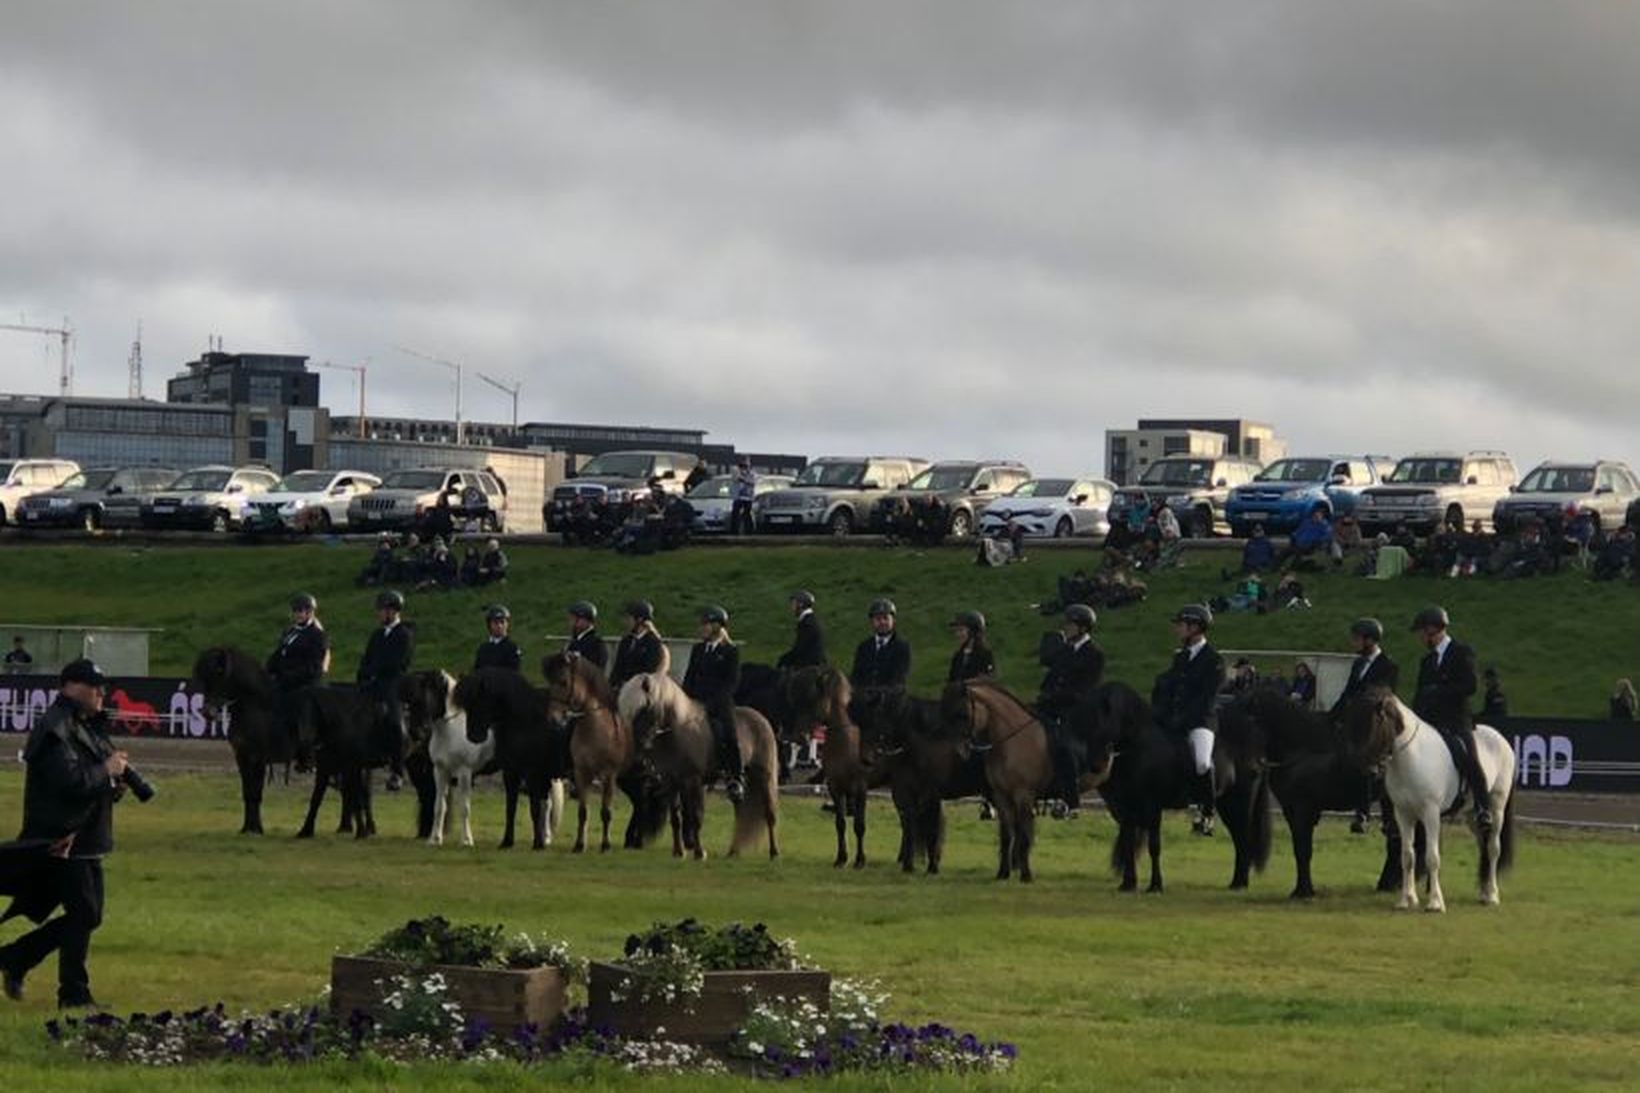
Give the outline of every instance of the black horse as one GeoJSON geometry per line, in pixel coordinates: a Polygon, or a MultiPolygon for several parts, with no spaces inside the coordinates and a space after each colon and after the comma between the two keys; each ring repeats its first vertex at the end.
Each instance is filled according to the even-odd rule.
{"type": "MultiPolygon", "coordinates": [[[[1311,873],[1314,829],[1324,811],[1351,811],[1362,797],[1365,779],[1340,729],[1325,714],[1305,709],[1276,688],[1260,687],[1238,697],[1220,712],[1218,745],[1241,766],[1263,765],[1291,833],[1297,880],[1290,898],[1307,899],[1316,896],[1311,873]]],[[[1386,859],[1379,886],[1382,891],[1386,876],[1398,888],[1400,873],[1400,850],[1397,836],[1396,845],[1386,848],[1386,859]]]]}
{"type": "Polygon", "coordinates": [[[471,743],[483,743],[492,731],[496,733],[496,763],[502,772],[506,797],[504,834],[499,848],[511,848],[515,841],[516,814],[520,793],[527,795],[532,827],[532,848],[539,850],[546,847],[547,815],[546,806],[554,780],[571,776],[565,761],[566,749],[559,735],[568,732],[567,727],[552,724],[548,714],[548,695],[545,689],[534,687],[519,671],[502,668],[482,668],[458,680],[454,694],[454,704],[466,714],[466,732],[471,743]]]}
{"type": "Polygon", "coordinates": [[[214,647],[199,653],[192,674],[192,689],[203,695],[206,707],[213,717],[220,712],[228,713],[228,735],[241,783],[243,814],[241,834],[263,834],[261,807],[269,768],[290,763],[295,759],[295,740],[276,724],[272,679],[258,660],[233,647],[214,647]]]}
{"type": "MultiPolygon", "coordinates": [[[[1137,859],[1141,842],[1147,842],[1151,866],[1148,891],[1162,892],[1161,849],[1161,821],[1164,810],[1187,808],[1195,775],[1189,745],[1162,731],[1154,722],[1150,705],[1129,685],[1114,680],[1100,685],[1088,698],[1070,710],[1065,722],[1086,749],[1090,770],[1108,767],[1109,773],[1098,789],[1119,829],[1111,854],[1111,867],[1121,878],[1120,891],[1137,890],[1137,859]]],[[[1224,749],[1215,747],[1213,759],[1218,790],[1218,811],[1234,843],[1235,859],[1230,889],[1246,888],[1251,870],[1262,870],[1269,857],[1271,834],[1269,784],[1258,764],[1238,764],[1224,749]]]]}

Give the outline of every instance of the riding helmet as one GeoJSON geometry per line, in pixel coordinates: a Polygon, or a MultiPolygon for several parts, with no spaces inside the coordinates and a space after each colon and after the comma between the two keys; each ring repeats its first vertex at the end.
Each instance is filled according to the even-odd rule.
{"type": "Polygon", "coordinates": [[[395,590],[384,590],[378,594],[375,600],[376,609],[389,609],[401,612],[406,604],[403,595],[395,590]]]}
{"type": "Polygon", "coordinates": [[[486,608],[486,621],[505,620],[510,622],[511,616],[510,610],[505,605],[499,604],[495,604],[486,608]]]}
{"type": "Polygon", "coordinates": [[[1354,621],[1349,628],[1351,634],[1376,643],[1382,642],[1384,635],[1383,627],[1380,621],[1371,617],[1364,617],[1354,621]]]}
{"type": "Polygon", "coordinates": [[[816,605],[816,598],[813,593],[807,590],[800,589],[792,594],[790,601],[802,609],[813,609],[816,605]]]}
{"type": "Polygon", "coordinates": [[[1089,605],[1077,603],[1069,605],[1064,612],[1066,621],[1077,625],[1090,632],[1094,628],[1097,618],[1095,611],[1089,605]]]}
{"type": "Polygon", "coordinates": [[[880,615],[897,616],[897,609],[895,603],[887,598],[879,598],[872,601],[868,607],[868,617],[875,617],[880,615]]]}
{"type": "Polygon", "coordinates": [[[289,602],[289,607],[292,612],[299,611],[314,611],[317,607],[317,600],[311,593],[302,592],[292,596],[289,602]]]}
{"type": "Polygon", "coordinates": [[[573,616],[595,622],[599,613],[596,605],[589,601],[582,600],[571,604],[568,609],[568,613],[573,616]]]}
{"type": "Polygon", "coordinates": [[[1435,627],[1441,629],[1447,629],[1450,625],[1449,615],[1444,608],[1438,605],[1433,605],[1420,610],[1414,617],[1410,629],[1414,631],[1422,630],[1426,627],[1435,627]]]}
{"type": "Polygon", "coordinates": [[[702,609],[699,620],[703,623],[712,623],[722,625],[727,625],[729,621],[729,615],[725,608],[718,605],[708,605],[702,609]]]}
{"type": "Polygon", "coordinates": [[[1206,606],[1199,604],[1189,604],[1180,608],[1171,619],[1175,622],[1193,622],[1205,630],[1211,626],[1213,621],[1212,611],[1206,606]]]}
{"type": "Polygon", "coordinates": [[[951,621],[951,625],[964,627],[974,633],[983,633],[986,629],[986,620],[984,615],[976,610],[965,610],[957,613],[951,621]]]}
{"type": "Polygon", "coordinates": [[[654,616],[654,609],[652,603],[646,600],[634,600],[627,604],[624,613],[628,616],[639,621],[652,621],[654,616]]]}

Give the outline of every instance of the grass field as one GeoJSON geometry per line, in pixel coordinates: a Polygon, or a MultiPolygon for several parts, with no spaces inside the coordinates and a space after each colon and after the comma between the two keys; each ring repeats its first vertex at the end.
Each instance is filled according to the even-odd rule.
{"type": "MultiPolygon", "coordinates": [[[[786,599],[799,586],[818,593],[832,657],[845,663],[865,630],[864,605],[879,593],[894,597],[915,652],[913,685],[928,690],[942,680],[952,647],[945,624],[956,609],[974,607],[988,614],[1004,681],[1031,691],[1041,676],[1034,659],[1038,635],[1058,621],[1042,618],[1031,605],[1054,596],[1054,577],[1097,562],[1094,552],[1037,551],[1025,565],[982,570],[964,550],[702,548],[648,559],[536,545],[512,550],[513,577],[502,590],[412,594],[407,617],[418,622],[418,664],[464,668],[483,635],[482,606],[500,598],[514,611],[516,634],[533,668],[549,634],[564,633],[566,604],[586,596],[604,607],[606,634],[618,626],[617,605],[640,595],[656,602],[661,630],[670,636],[693,636],[695,614],[705,601],[724,603],[746,660],[771,662],[791,641],[786,599]]],[[[314,591],[336,648],[335,674],[349,678],[372,624],[371,592],[351,585],[369,550],[359,545],[221,548],[21,545],[6,545],[4,622],[144,625],[163,628],[152,650],[155,672],[187,672],[198,649],[213,643],[234,643],[261,654],[272,647],[286,620],[286,599],[299,588],[314,591]]],[[[1457,632],[1500,670],[1515,714],[1603,718],[1614,679],[1640,673],[1640,592],[1628,585],[1596,585],[1577,572],[1549,579],[1510,583],[1409,578],[1385,583],[1331,575],[1306,578],[1313,611],[1226,615],[1212,634],[1220,648],[1345,649],[1345,628],[1358,614],[1378,614],[1389,630],[1388,649],[1410,674],[1419,653],[1405,627],[1415,609],[1437,599],[1452,611],[1457,632]]],[[[1167,615],[1181,603],[1227,589],[1218,572],[1234,555],[1215,551],[1180,569],[1154,575],[1145,605],[1102,613],[1097,636],[1106,649],[1109,675],[1147,687],[1174,647],[1167,615]]]]}

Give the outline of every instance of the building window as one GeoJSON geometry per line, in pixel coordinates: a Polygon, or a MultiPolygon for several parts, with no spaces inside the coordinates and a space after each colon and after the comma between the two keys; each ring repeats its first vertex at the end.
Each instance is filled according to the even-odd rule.
{"type": "Polygon", "coordinates": [[[1190,448],[1190,437],[1186,436],[1168,436],[1163,438],[1163,456],[1185,454],[1189,454],[1190,448]]]}

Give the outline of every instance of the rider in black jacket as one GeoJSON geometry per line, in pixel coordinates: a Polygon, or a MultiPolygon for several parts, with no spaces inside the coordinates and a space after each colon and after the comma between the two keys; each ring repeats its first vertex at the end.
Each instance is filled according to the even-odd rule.
{"type": "Polygon", "coordinates": [[[1443,607],[1433,606],[1419,611],[1411,625],[1429,651],[1420,662],[1413,712],[1459,746],[1452,748],[1459,773],[1470,788],[1476,824],[1483,829],[1491,826],[1492,818],[1488,805],[1488,787],[1476,753],[1473,735],[1474,725],[1470,704],[1478,687],[1475,651],[1470,646],[1452,639],[1449,633],[1449,617],[1443,607]]]}
{"type": "Polygon", "coordinates": [[[511,616],[508,607],[495,603],[486,609],[487,640],[479,645],[475,654],[474,670],[492,667],[522,671],[522,651],[510,637],[511,616]]]}
{"type": "Polygon", "coordinates": [[[402,782],[407,741],[399,695],[399,683],[409,671],[415,649],[412,626],[401,618],[405,599],[395,590],[384,590],[377,597],[375,602],[379,626],[370,635],[356,674],[361,691],[374,701],[377,715],[378,743],[389,762],[391,774],[387,788],[396,789],[402,782]]]}
{"type": "Polygon", "coordinates": [[[1180,645],[1168,670],[1157,681],[1154,706],[1158,726],[1188,746],[1196,777],[1191,798],[1199,812],[1193,828],[1198,834],[1211,835],[1217,795],[1213,764],[1213,746],[1218,714],[1218,695],[1225,682],[1225,668],[1219,653],[1207,641],[1206,634],[1213,621],[1211,611],[1203,605],[1193,604],[1181,608],[1172,619],[1180,645]]]}
{"type": "MultiPolygon", "coordinates": [[[[1328,715],[1335,724],[1340,722],[1349,703],[1371,687],[1385,687],[1392,691],[1398,686],[1399,667],[1381,648],[1383,628],[1378,619],[1368,617],[1355,620],[1350,627],[1350,638],[1356,657],[1346,684],[1328,715]]],[[[1362,794],[1350,826],[1352,833],[1364,834],[1372,800],[1377,796],[1378,778],[1368,773],[1362,780],[1362,794]]]]}
{"type": "Polygon", "coordinates": [[[569,637],[563,649],[564,654],[582,657],[602,669],[607,665],[608,651],[601,637],[596,631],[597,607],[589,601],[581,600],[571,605],[568,610],[569,624],[569,637]]]}
{"type": "Polygon", "coordinates": [[[994,654],[986,639],[986,619],[980,611],[968,610],[953,616],[951,629],[959,644],[952,657],[946,682],[965,682],[972,679],[994,678],[997,672],[994,654]]]}
{"type": "Polygon", "coordinates": [[[740,665],[739,651],[727,632],[728,614],[724,608],[713,605],[703,609],[701,616],[701,641],[694,645],[682,684],[686,693],[704,706],[716,743],[720,770],[724,776],[726,793],[730,800],[738,803],[744,796],[743,764],[736,731],[734,696],[739,683],[740,665]]]}
{"type": "Polygon", "coordinates": [[[856,647],[850,679],[852,686],[859,691],[901,690],[905,687],[911,667],[911,648],[896,632],[897,609],[892,600],[880,598],[869,604],[868,613],[873,633],[856,647]]]}
{"type": "Polygon", "coordinates": [[[815,596],[807,590],[800,590],[792,595],[790,602],[792,612],[795,617],[795,634],[792,647],[778,658],[776,667],[782,669],[824,666],[827,662],[821,625],[815,612],[816,602],[815,596]]]}
{"type": "Polygon", "coordinates": [[[665,661],[665,649],[654,623],[654,607],[649,601],[637,600],[628,604],[624,611],[629,623],[629,630],[620,640],[610,674],[611,687],[617,692],[628,680],[637,675],[659,671],[665,661]]]}
{"type": "Polygon", "coordinates": [[[1073,603],[1065,609],[1062,631],[1063,640],[1055,647],[1040,688],[1036,709],[1054,742],[1057,795],[1071,808],[1079,807],[1080,783],[1086,758],[1085,751],[1063,720],[1074,706],[1086,699],[1101,682],[1105,659],[1101,647],[1090,635],[1097,621],[1095,610],[1085,604],[1073,603]]]}
{"type": "Polygon", "coordinates": [[[309,593],[298,593],[290,599],[291,623],[283,633],[266,666],[274,685],[274,713],[276,724],[294,746],[297,738],[296,717],[302,693],[322,682],[329,668],[330,648],[328,636],[316,616],[317,600],[309,593]]]}

